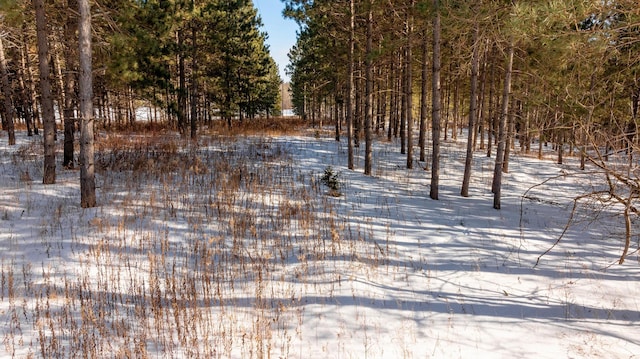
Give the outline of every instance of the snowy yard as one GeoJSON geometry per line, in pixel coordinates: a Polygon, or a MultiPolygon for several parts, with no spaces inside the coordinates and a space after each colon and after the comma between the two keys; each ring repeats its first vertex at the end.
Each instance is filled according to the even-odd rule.
{"type": "Polygon", "coordinates": [[[512,157],[510,172],[504,176],[501,211],[492,209],[491,181],[494,160],[476,152],[470,198],[459,197],[464,161],[464,139],[443,145],[440,201],[429,200],[429,175],[421,162],[408,171],[396,145],[378,141],[374,148],[373,177],[346,170],[346,144],[310,135],[232,140],[205,136],[197,149],[169,135],[153,140],[141,135],[118,139],[119,147],[97,147],[97,209],[80,209],[78,171],[58,169],[57,185],[41,185],[41,138],[18,137],[18,145],[10,148],[0,136],[0,336],[0,357],[24,357],[257,358],[640,358],[640,268],[637,251],[622,265],[616,264],[623,247],[624,225],[615,207],[598,209],[591,202],[580,206],[563,240],[535,266],[539,256],[553,245],[566,226],[574,197],[599,185],[597,176],[579,171],[575,157],[562,166],[524,156],[512,157]],[[341,196],[331,196],[319,179],[329,165],[339,176],[341,196]],[[558,175],[527,193],[528,189],[558,175]]]}

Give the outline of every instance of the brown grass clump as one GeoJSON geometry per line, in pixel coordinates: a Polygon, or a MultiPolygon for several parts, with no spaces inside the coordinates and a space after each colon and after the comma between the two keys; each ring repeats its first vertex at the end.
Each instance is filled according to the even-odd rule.
{"type": "Polygon", "coordinates": [[[212,132],[226,136],[245,135],[263,135],[267,136],[290,135],[295,135],[300,133],[309,126],[308,122],[303,120],[301,117],[296,116],[294,117],[274,117],[268,118],[244,119],[243,121],[233,120],[231,130],[225,121],[219,121],[211,128],[212,132]]]}

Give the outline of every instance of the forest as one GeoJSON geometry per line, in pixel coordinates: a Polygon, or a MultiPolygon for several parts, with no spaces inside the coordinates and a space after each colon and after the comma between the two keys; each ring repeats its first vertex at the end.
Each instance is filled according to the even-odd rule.
{"type": "MultiPolygon", "coordinates": [[[[232,119],[280,114],[279,88],[280,82],[277,66],[271,57],[265,42],[267,34],[261,31],[262,22],[250,0],[224,1],[124,1],[116,0],[92,3],[91,15],[93,101],[95,105],[96,126],[103,128],[126,128],[136,122],[139,108],[149,108],[144,118],[151,123],[163,123],[195,138],[198,126],[210,124],[213,119],[222,118],[230,123],[232,119]]],[[[46,122],[42,100],[38,66],[47,61],[52,100],[65,129],[72,132],[79,107],[78,93],[79,61],[78,27],[80,19],[78,4],[84,1],[39,1],[3,0],[0,10],[2,35],[3,91],[3,128],[10,132],[14,118],[25,126],[29,134],[37,133],[39,124],[46,122]],[[36,17],[37,3],[42,8],[42,16],[36,17]]],[[[65,152],[65,167],[72,160],[65,152]]],[[[74,137],[69,135],[64,138],[70,142],[74,137]]]]}
{"type": "MultiPolygon", "coordinates": [[[[355,1],[286,0],[285,14],[298,22],[301,28],[296,45],[289,54],[293,99],[297,113],[322,127],[327,121],[335,125],[336,141],[345,125],[348,145],[348,167],[353,170],[353,148],[365,141],[364,174],[372,174],[371,144],[375,137],[399,138],[400,152],[406,155],[406,167],[412,169],[416,156],[430,171],[430,198],[438,200],[441,141],[456,140],[458,133],[468,128],[466,161],[461,196],[468,196],[473,154],[482,150],[490,158],[495,147],[495,164],[493,182],[494,208],[500,209],[501,179],[503,172],[508,172],[510,152],[517,142],[522,154],[536,153],[542,159],[543,147],[551,143],[557,153],[557,163],[562,164],[565,155],[580,157],[580,167],[583,171],[588,161],[606,173],[606,186],[595,193],[576,194],[576,198],[591,196],[623,205],[626,218],[637,211],[635,204],[640,183],[633,151],[638,148],[638,115],[640,100],[640,9],[636,1],[424,1],[414,0],[389,2],[372,0],[355,1]],[[619,169],[608,163],[609,156],[622,151],[628,155],[628,166],[619,169]],[[430,158],[425,157],[430,147],[430,158]]],[[[631,222],[627,220],[627,246],[631,237],[631,222]]]]}
{"type": "Polygon", "coordinates": [[[285,6],[282,14],[300,27],[286,68],[292,82],[283,85],[253,0],[3,0],[0,4],[0,259],[0,358],[464,358],[468,357],[637,358],[640,342],[633,329],[640,321],[637,279],[640,274],[638,212],[640,181],[638,114],[640,98],[640,8],[635,0],[397,0],[273,0],[285,6]],[[296,116],[283,116],[281,88],[289,88],[296,116]]]}

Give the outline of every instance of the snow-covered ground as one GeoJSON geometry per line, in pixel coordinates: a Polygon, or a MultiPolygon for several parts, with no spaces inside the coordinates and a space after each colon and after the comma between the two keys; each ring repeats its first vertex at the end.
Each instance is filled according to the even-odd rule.
{"type": "MultiPolygon", "coordinates": [[[[580,206],[562,241],[535,266],[541,254],[552,246],[566,226],[574,197],[599,186],[600,177],[580,170],[572,157],[563,166],[525,156],[514,156],[504,180],[501,211],[492,209],[491,181],[494,161],[476,152],[470,198],[459,197],[464,158],[464,139],[443,145],[440,201],[429,200],[429,164],[419,163],[408,171],[396,144],[376,142],[372,178],[346,169],[346,145],[312,132],[308,135],[232,140],[206,136],[197,149],[169,135],[154,141],[141,136],[126,136],[117,148],[98,147],[97,209],[80,209],[78,170],[59,170],[56,185],[41,185],[41,139],[18,137],[18,146],[7,147],[5,134],[0,139],[0,336],[0,357],[28,357],[303,358],[640,358],[640,267],[636,252],[622,265],[616,264],[623,247],[624,227],[616,207],[597,208],[593,202],[580,206]],[[341,196],[331,196],[319,179],[328,166],[339,177],[341,196]]],[[[357,153],[357,167],[362,169],[362,153],[357,153]]]]}

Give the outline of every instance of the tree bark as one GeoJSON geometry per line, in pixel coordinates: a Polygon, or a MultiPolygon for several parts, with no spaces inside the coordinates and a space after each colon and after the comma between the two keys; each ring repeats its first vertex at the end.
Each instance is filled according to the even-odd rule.
{"type": "Polygon", "coordinates": [[[492,190],[494,194],[494,200],[493,207],[498,210],[501,209],[501,191],[503,166],[506,143],[506,128],[509,106],[509,101],[511,89],[511,80],[513,63],[514,51],[513,43],[510,42],[507,53],[507,62],[505,68],[505,76],[501,110],[499,127],[498,128],[498,135],[497,152],[495,162],[492,190]]]}
{"type": "Polygon", "coordinates": [[[400,69],[399,74],[401,107],[400,110],[399,123],[400,145],[400,153],[406,155],[407,131],[408,103],[407,92],[408,94],[407,85],[407,69],[406,65],[407,53],[405,48],[401,53],[400,69]]]}
{"type": "Polygon", "coordinates": [[[190,132],[190,136],[191,140],[195,140],[197,137],[197,130],[198,108],[198,74],[197,47],[197,30],[195,25],[192,25],[192,62],[191,87],[191,105],[190,132]]]}
{"type": "Polygon", "coordinates": [[[55,138],[55,133],[56,127],[50,77],[49,52],[49,47],[47,25],[43,0],[33,0],[36,16],[36,22],[38,53],[40,76],[41,104],[44,129],[44,152],[43,175],[43,184],[54,184],[56,180],[55,138]]]}
{"type": "Polygon", "coordinates": [[[178,63],[179,78],[178,99],[178,126],[180,134],[184,136],[186,135],[187,124],[186,114],[187,116],[187,97],[186,80],[185,65],[184,42],[184,31],[181,29],[177,31],[178,63]]]}
{"type": "Polygon", "coordinates": [[[372,175],[372,109],[373,87],[372,54],[372,40],[373,18],[372,0],[369,0],[367,4],[368,8],[367,12],[366,45],[365,74],[365,94],[364,115],[365,144],[364,175],[372,175]]]}
{"type": "Polygon", "coordinates": [[[411,5],[408,9],[406,23],[407,43],[405,63],[406,77],[406,104],[407,138],[406,136],[407,144],[407,169],[413,169],[413,120],[412,111],[413,103],[412,99],[413,95],[412,81],[413,83],[412,62],[413,13],[414,0],[412,0],[411,5]]]}
{"type": "Polygon", "coordinates": [[[467,147],[465,163],[465,167],[461,192],[461,196],[465,197],[469,197],[469,189],[471,176],[473,156],[473,151],[475,132],[474,133],[477,112],[478,84],[479,60],[479,45],[478,41],[479,33],[479,28],[476,24],[473,37],[473,47],[471,68],[470,101],[467,147]]]}
{"type": "Polygon", "coordinates": [[[487,132],[487,157],[491,157],[492,151],[492,147],[497,137],[496,134],[496,120],[494,104],[496,88],[495,73],[494,47],[492,47],[489,53],[490,58],[489,60],[491,63],[489,78],[490,86],[489,90],[488,109],[488,114],[487,123],[488,127],[487,132]]]}
{"type": "MultiPolygon", "coordinates": [[[[340,118],[340,103],[339,105],[340,100],[338,91],[337,90],[334,96],[333,113],[335,124],[335,131],[334,135],[336,141],[340,142],[340,127],[341,123],[340,118]]],[[[336,90],[338,86],[338,83],[337,78],[335,82],[336,86],[336,90]]]]}
{"type": "MultiPolygon", "coordinates": [[[[65,25],[65,38],[66,43],[65,47],[66,69],[64,77],[64,108],[63,112],[64,126],[63,168],[74,168],[74,137],[76,124],[74,103],[75,91],[75,75],[77,71],[75,67],[76,63],[74,59],[74,53],[72,44],[75,43],[75,31],[77,27],[76,16],[73,11],[67,11],[67,22],[65,25]]],[[[71,9],[75,8],[75,0],[68,0],[68,7],[71,9]]]]}
{"type": "Polygon", "coordinates": [[[440,153],[441,107],[440,84],[440,72],[441,68],[440,47],[440,24],[439,1],[433,0],[435,14],[433,20],[433,53],[432,76],[432,155],[431,178],[430,198],[438,201],[439,191],[439,167],[440,153]]]}
{"type": "Polygon", "coordinates": [[[476,128],[474,142],[474,151],[477,147],[477,143],[479,142],[479,149],[485,149],[485,125],[487,122],[487,110],[488,106],[486,102],[487,74],[488,58],[488,46],[483,46],[483,53],[484,55],[481,68],[479,82],[478,116],[476,119],[476,128]],[[478,133],[480,137],[478,141],[477,137],[478,133]]]}
{"type": "MultiPolygon", "coordinates": [[[[362,119],[363,112],[362,107],[363,109],[362,93],[363,93],[361,76],[359,76],[358,79],[355,79],[355,101],[354,124],[354,145],[356,148],[360,148],[360,144],[362,137],[363,117],[362,119]]],[[[358,65],[357,70],[359,74],[362,74],[362,65],[359,59],[357,65],[358,65]]]]}
{"type": "Polygon", "coordinates": [[[514,111],[510,111],[512,112],[507,116],[506,133],[506,143],[505,147],[504,158],[502,166],[502,172],[507,173],[509,172],[509,165],[510,161],[511,151],[513,147],[515,136],[515,115],[514,111]]]}
{"type": "Polygon", "coordinates": [[[355,32],[355,9],[354,4],[355,0],[350,0],[350,21],[349,40],[348,79],[347,99],[346,103],[347,129],[348,155],[348,168],[353,171],[354,167],[354,161],[353,131],[354,133],[353,124],[353,105],[355,88],[354,83],[354,58],[355,38],[354,40],[355,32]]]}
{"type": "Polygon", "coordinates": [[[80,151],[80,174],[81,196],[81,208],[88,208],[96,206],[94,163],[94,122],[92,96],[93,95],[92,74],[91,24],[91,20],[89,0],[78,0],[78,7],[80,16],[79,23],[79,60],[80,68],[79,85],[81,126],[80,151]]]}
{"type": "Polygon", "coordinates": [[[428,38],[425,31],[422,35],[423,39],[422,48],[421,92],[420,122],[419,145],[420,149],[420,161],[423,162],[426,160],[426,135],[427,119],[428,103],[427,105],[428,97],[428,38]]]}

